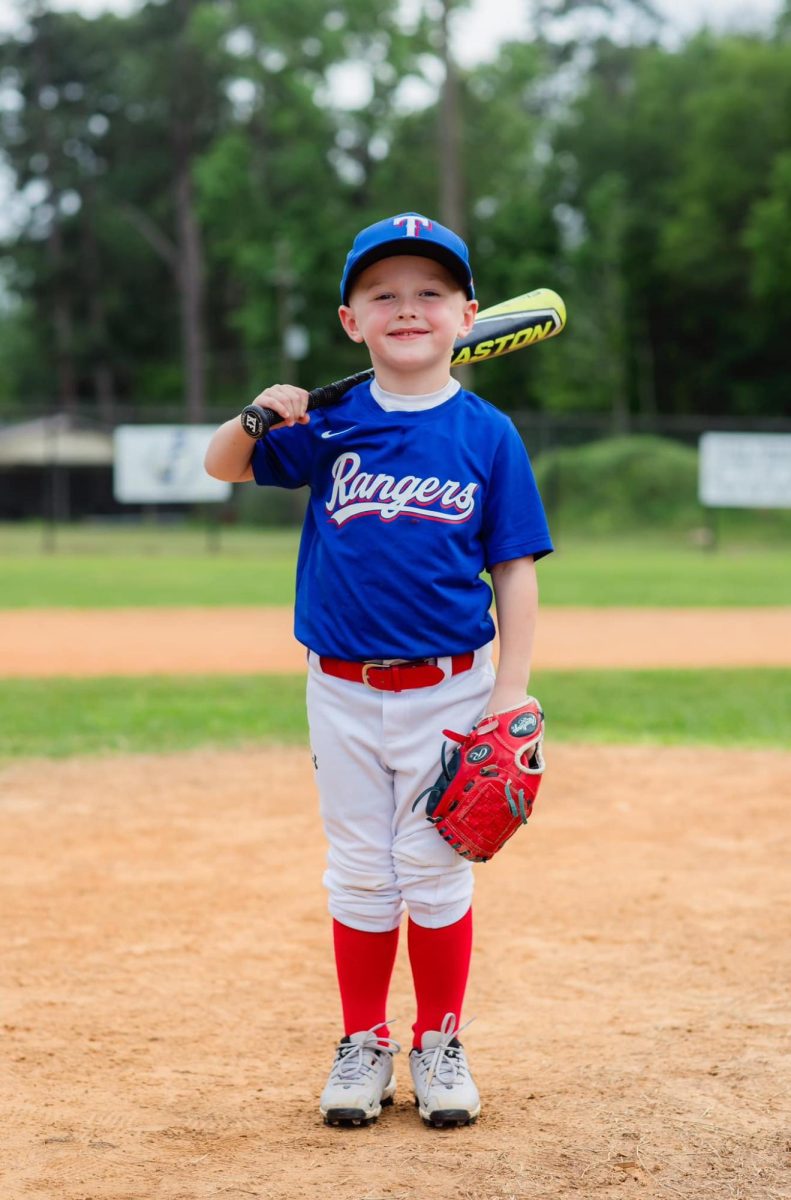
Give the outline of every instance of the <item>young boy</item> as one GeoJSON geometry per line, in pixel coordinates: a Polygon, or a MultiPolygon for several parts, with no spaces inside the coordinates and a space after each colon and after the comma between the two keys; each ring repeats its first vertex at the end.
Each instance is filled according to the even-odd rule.
{"type": "Polygon", "coordinates": [[[390,1038],[385,1012],[402,915],[408,911],[407,939],[417,1005],[409,1064],[419,1115],[432,1126],[468,1124],[479,1116],[480,1100],[458,1035],[472,949],[472,868],[440,836],[413,801],[437,778],[444,727],[465,732],[485,713],[506,711],[525,702],[537,608],[536,560],[553,549],[526,451],[510,418],[450,378],[453,342],[471,330],[477,309],[467,246],[454,232],[419,214],[407,213],[378,222],[359,233],[347,258],[341,284],[340,320],[349,338],[367,347],[376,378],[353,388],[337,406],[306,414],[307,391],[287,384],[270,386],[254,400],[284,417],[265,438],[252,444],[237,416],[216,431],[206,456],[206,470],[218,479],[311,490],[297,565],[295,633],[308,650],[307,708],[320,806],[329,849],[326,875],[344,1030],[319,1107],[328,1124],[366,1123],[377,1118],[394,1093],[393,1055],[401,1048],[390,1038]],[[496,677],[492,664],[491,590],[479,575],[489,570],[496,600],[500,645],[496,677]]]}

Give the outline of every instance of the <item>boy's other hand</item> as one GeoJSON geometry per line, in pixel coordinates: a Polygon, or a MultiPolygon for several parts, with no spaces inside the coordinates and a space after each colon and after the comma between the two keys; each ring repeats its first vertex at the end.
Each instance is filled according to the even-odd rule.
{"type": "Polygon", "coordinates": [[[307,424],[311,420],[307,410],[309,394],[306,390],[293,385],[277,384],[266,389],[251,402],[259,407],[272,409],[283,417],[282,421],[272,426],[273,429],[296,424],[307,424]]]}
{"type": "Polygon", "coordinates": [[[509,685],[502,682],[496,681],[486,709],[487,714],[506,712],[525,704],[526,688],[525,684],[509,685]]]}

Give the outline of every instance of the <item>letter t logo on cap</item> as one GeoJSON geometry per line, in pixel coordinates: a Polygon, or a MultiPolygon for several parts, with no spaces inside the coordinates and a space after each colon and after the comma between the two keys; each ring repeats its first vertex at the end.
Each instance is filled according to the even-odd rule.
{"type": "Polygon", "coordinates": [[[430,220],[424,217],[412,214],[395,217],[392,223],[397,227],[406,224],[406,228],[405,232],[407,237],[415,237],[419,236],[421,226],[430,229],[432,224],[430,220]]]}

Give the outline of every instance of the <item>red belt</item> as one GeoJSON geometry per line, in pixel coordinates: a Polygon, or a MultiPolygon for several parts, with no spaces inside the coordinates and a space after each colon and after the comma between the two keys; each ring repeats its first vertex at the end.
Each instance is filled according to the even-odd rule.
{"type": "MultiPolygon", "coordinates": [[[[445,679],[445,672],[436,664],[436,660],[419,660],[384,664],[373,662],[359,663],[323,656],[318,659],[322,670],[326,674],[353,682],[361,683],[377,691],[400,692],[404,690],[434,686],[445,679]]],[[[474,652],[469,652],[451,657],[452,672],[454,676],[471,669],[474,661],[474,652]]]]}

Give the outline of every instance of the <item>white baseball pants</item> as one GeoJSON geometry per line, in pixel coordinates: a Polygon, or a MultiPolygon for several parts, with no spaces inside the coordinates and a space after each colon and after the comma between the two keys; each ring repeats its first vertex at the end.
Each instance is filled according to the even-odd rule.
{"type": "MultiPolygon", "coordinates": [[[[445,670],[446,680],[432,687],[394,692],[375,691],[365,685],[324,675],[312,650],[308,656],[307,709],[321,813],[329,848],[324,883],[329,893],[329,911],[341,924],[376,933],[395,929],[406,909],[417,924],[430,928],[444,927],[461,919],[470,907],[473,888],[472,865],[455,852],[426,820],[424,800],[413,813],[412,806],[419,793],[434,783],[440,771],[440,752],[444,727],[465,734],[484,713],[494,682],[490,643],[476,651],[472,669],[452,677],[450,659],[439,658],[436,663],[445,670]]],[[[456,743],[449,743],[446,753],[451,753],[456,743]]]]}

